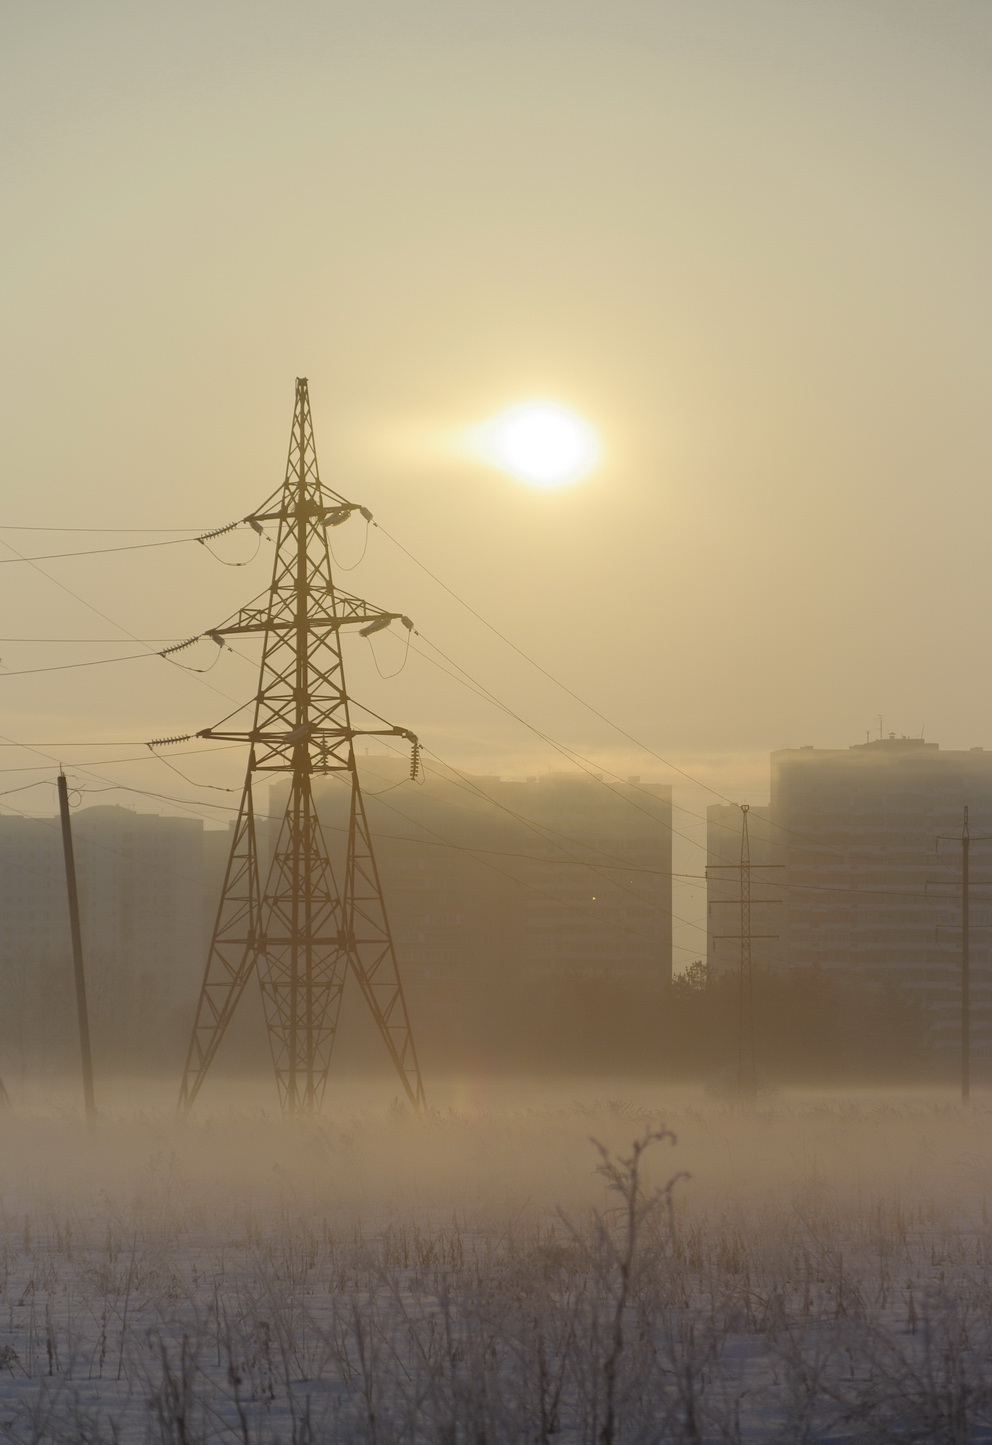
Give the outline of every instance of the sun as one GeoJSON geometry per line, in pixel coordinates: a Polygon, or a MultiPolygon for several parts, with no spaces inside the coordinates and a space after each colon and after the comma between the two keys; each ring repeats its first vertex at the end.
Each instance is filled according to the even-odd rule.
{"type": "Polygon", "coordinates": [[[472,439],[474,450],[484,461],[536,487],[550,489],[577,481],[594,467],[600,456],[599,442],[593,428],[583,419],[556,402],[544,400],[531,400],[516,404],[475,429],[472,439]]]}

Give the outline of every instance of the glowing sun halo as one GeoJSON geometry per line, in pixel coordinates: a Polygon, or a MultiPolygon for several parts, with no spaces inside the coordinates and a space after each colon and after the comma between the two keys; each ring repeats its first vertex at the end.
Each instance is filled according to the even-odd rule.
{"type": "Polygon", "coordinates": [[[586,421],[555,402],[534,400],[517,404],[477,428],[474,434],[475,450],[486,462],[536,487],[554,488],[576,481],[592,469],[599,457],[599,444],[595,433],[586,421]]]}

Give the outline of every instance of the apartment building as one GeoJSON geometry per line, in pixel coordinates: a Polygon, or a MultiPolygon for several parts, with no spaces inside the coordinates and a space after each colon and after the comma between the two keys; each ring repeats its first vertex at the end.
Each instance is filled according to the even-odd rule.
{"type": "MultiPolygon", "coordinates": [[[[198,819],[139,814],[120,806],[82,807],[72,815],[84,952],[94,1045],[102,1061],[129,1064],[172,1058],[181,1029],[187,1026],[203,966],[206,919],[214,903],[212,882],[204,873],[203,826],[198,819]]],[[[60,819],[1,816],[0,821],[0,1040],[23,1059],[64,1054],[75,1042],[75,1002],[60,819]]]]}
{"type": "MultiPolygon", "coordinates": [[[[516,781],[490,776],[428,774],[424,782],[410,782],[406,761],[380,756],[362,759],[363,786],[387,904],[405,979],[412,983],[480,979],[644,976],[671,978],[671,788],[632,779],[620,784],[579,773],[549,774],[516,781]]],[[[348,790],[337,777],[315,779],[315,793],[332,856],[340,868],[347,820],[348,790]]],[[[286,797],[285,784],[272,787],[269,830],[276,828],[286,797]]]]}
{"type": "MultiPolygon", "coordinates": [[[[767,922],[778,937],[768,948],[768,959],[788,967],[816,966],[903,985],[925,1004],[935,1045],[956,1048],[960,1031],[961,833],[965,806],[969,811],[972,868],[971,941],[973,1035],[977,1052],[992,1050],[992,845],[981,837],[992,833],[992,753],[979,748],[946,751],[933,741],[889,735],[844,749],[788,748],[771,754],[771,793],[762,858],[785,865],[770,876],[764,893],[781,897],[781,906],[754,911],[754,931],[767,922]]],[[[725,861],[726,846],[711,829],[711,862],[725,861]]],[[[720,873],[710,883],[711,904],[728,892],[720,873]]]]}

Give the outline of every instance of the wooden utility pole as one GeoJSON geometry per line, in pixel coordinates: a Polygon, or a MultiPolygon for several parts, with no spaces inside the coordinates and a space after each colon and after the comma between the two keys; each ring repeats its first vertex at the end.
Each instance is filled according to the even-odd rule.
{"type": "Polygon", "coordinates": [[[82,1069],[85,1114],[88,1130],[91,1136],[95,1133],[96,1114],[90,1034],[79,915],[78,898],[67,785],[64,773],[60,772],[57,779],[74,969],[82,1069]]]}

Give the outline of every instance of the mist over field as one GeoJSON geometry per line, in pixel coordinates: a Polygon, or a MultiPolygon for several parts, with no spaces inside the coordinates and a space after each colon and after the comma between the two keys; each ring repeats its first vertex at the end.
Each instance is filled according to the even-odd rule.
{"type": "Polygon", "coordinates": [[[992,329],[992,5],[983,0],[372,0],[8,0],[0,9],[0,264],[0,1184],[0,1445],[992,1445],[992,670],[988,665],[992,329]]]}
{"type": "Polygon", "coordinates": [[[423,1119],[354,1081],[342,1083],[323,1118],[291,1121],[244,1109],[240,1084],[179,1124],[147,1088],[109,1104],[92,1147],[63,1098],[0,1119],[0,1222],[3,1228],[0,1429],[14,1442],[366,1442],[928,1441],[984,1440],[992,1428],[992,1395],[983,1376],[992,1337],[992,1112],[985,1097],[965,1112],[949,1096],[921,1091],[777,1094],[744,1106],[681,1087],[589,1091],[579,1079],[553,1087],[521,1079],[497,1087],[449,1081],[423,1119]]]}

